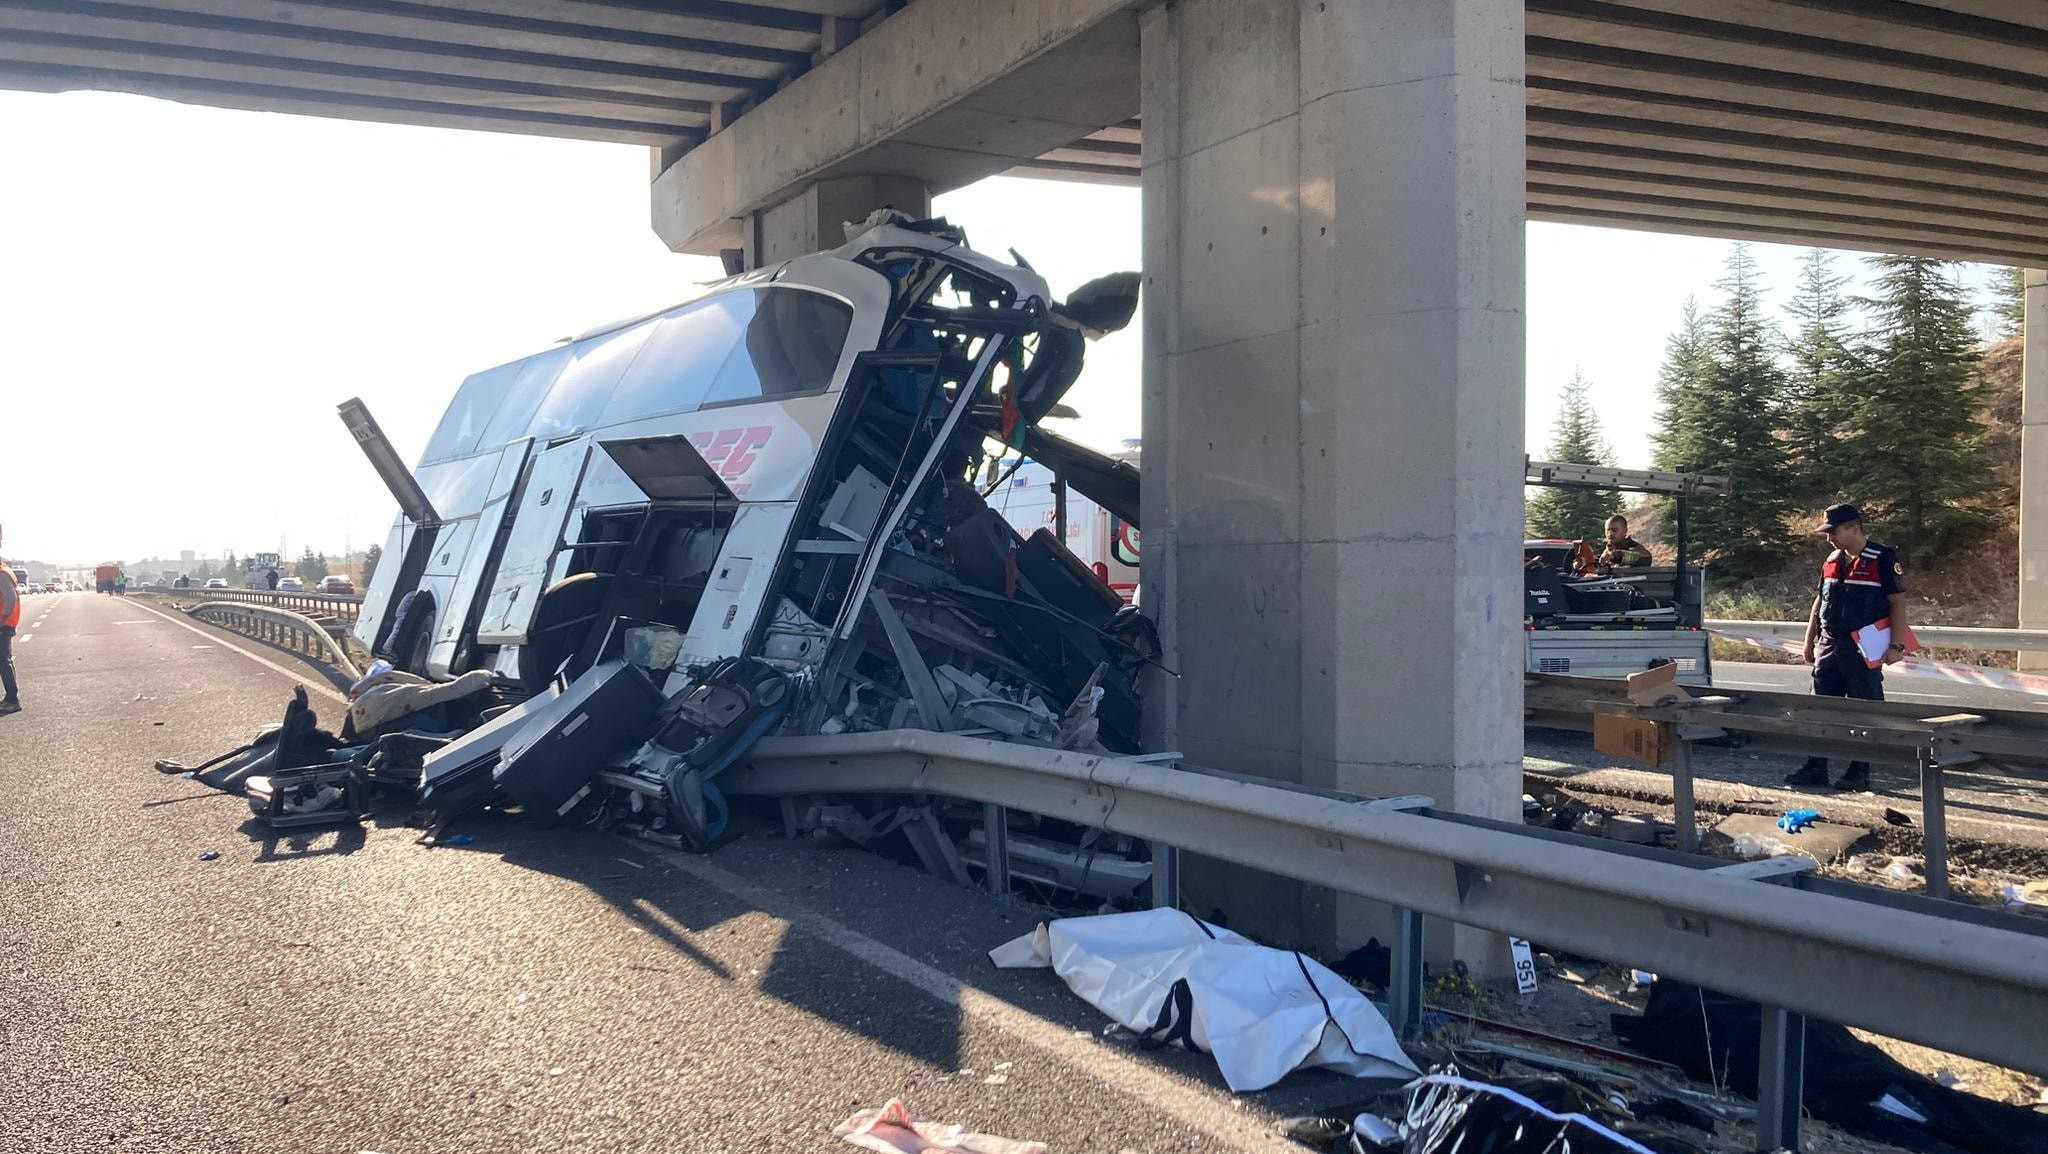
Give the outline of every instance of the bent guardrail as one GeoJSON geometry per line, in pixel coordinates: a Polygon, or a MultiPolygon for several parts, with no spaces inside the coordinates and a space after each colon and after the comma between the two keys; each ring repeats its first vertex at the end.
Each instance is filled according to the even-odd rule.
{"type": "MultiPolygon", "coordinates": [[[[765,739],[721,783],[731,792],[776,796],[846,792],[930,793],[1030,812],[1133,836],[1389,903],[1402,909],[1635,966],[1778,1007],[2026,1070],[2043,1066],[2038,1023],[2048,1020],[2048,924],[1926,898],[1787,873],[1786,862],[1735,863],[1438,812],[1423,799],[1356,801],[1208,772],[922,731],[765,739]]],[[[1397,1004],[1419,1007],[1419,989],[1397,992],[1397,1004]]]]}
{"type": "Polygon", "coordinates": [[[129,589],[130,594],[152,594],[199,601],[228,601],[267,606],[315,616],[332,616],[352,623],[357,619],[362,601],[361,595],[335,595],[305,592],[276,592],[267,590],[146,587],[129,589]]]}
{"type": "MultiPolygon", "coordinates": [[[[322,621],[288,609],[234,599],[203,599],[183,610],[188,616],[233,630],[317,661],[324,661],[353,682],[363,675],[346,646],[347,624],[334,618],[322,621]]],[[[178,600],[193,591],[152,589],[142,592],[158,595],[175,594],[178,600]]]]}

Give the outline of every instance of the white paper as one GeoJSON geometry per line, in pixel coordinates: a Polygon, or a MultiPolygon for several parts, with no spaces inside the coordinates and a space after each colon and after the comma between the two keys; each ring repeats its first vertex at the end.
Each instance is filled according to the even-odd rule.
{"type": "Polygon", "coordinates": [[[1924,1126],[1929,1121],[1926,1116],[1888,1092],[1875,1103],[1876,1107],[1894,1115],[1924,1126]]]}
{"type": "Polygon", "coordinates": [[[1881,662],[1891,644],[1891,629],[1887,626],[1872,625],[1855,631],[1853,635],[1866,662],[1881,662]]]}

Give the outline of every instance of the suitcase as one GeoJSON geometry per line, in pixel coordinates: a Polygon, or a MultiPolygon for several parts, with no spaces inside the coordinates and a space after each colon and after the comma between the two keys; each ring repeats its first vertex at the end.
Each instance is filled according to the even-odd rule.
{"type": "Polygon", "coordinates": [[[497,788],[492,774],[499,761],[501,750],[522,728],[556,700],[562,690],[557,683],[424,757],[418,787],[420,802],[445,820],[485,804],[497,788]]]}
{"type": "Polygon", "coordinates": [[[617,659],[594,665],[530,720],[503,749],[495,775],[496,783],[543,825],[554,824],[588,793],[588,783],[611,753],[641,745],[656,726],[656,713],[664,699],[661,692],[640,669],[617,659]]]}

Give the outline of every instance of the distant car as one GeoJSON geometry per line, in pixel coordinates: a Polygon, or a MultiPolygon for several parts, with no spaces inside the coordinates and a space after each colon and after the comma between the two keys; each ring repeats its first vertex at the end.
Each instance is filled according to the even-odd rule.
{"type": "Polygon", "coordinates": [[[321,593],[332,595],[354,595],[357,591],[351,578],[344,575],[331,575],[322,579],[317,590],[321,593]]]}
{"type": "Polygon", "coordinates": [[[277,592],[304,592],[305,587],[302,579],[295,576],[288,576],[280,579],[276,587],[277,592]]]}
{"type": "Polygon", "coordinates": [[[44,591],[44,586],[38,582],[30,582],[26,587],[25,592],[29,594],[36,594],[44,591]]]}
{"type": "Polygon", "coordinates": [[[225,578],[217,577],[207,578],[205,584],[205,588],[210,589],[226,589],[229,587],[225,578]]]}

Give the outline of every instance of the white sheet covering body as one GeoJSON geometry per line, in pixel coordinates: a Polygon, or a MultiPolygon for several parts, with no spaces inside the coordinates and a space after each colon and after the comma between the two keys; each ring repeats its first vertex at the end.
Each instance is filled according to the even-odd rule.
{"type": "Polygon", "coordinates": [[[989,952],[998,968],[1051,968],[1082,998],[1134,1032],[1179,1034],[1214,1057],[1227,1084],[1235,1093],[1262,1090],[1298,1068],[1323,1067],[1357,1077],[1411,1078],[1421,1073],[1400,1047],[1388,1023],[1364,995],[1338,975],[1304,955],[1270,948],[1176,910],[1153,910],[1054,920],[989,952]],[[1183,1002],[1174,995],[1182,982],[1188,994],[1183,1002]]]}

